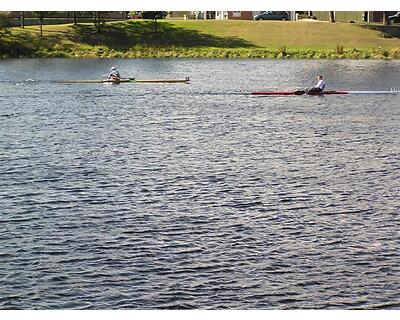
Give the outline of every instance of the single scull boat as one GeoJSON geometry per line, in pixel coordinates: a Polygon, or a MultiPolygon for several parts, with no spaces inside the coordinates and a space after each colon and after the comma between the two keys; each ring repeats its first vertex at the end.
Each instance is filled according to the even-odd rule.
{"type": "Polygon", "coordinates": [[[331,91],[313,92],[308,93],[306,90],[286,91],[262,91],[252,92],[251,95],[266,96],[275,96],[298,95],[335,95],[358,94],[399,94],[400,92],[396,89],[392,89],[389,91],[353,91],[335,90],[331,91]]]}
{"type": "Polygon", "coordinates": [[[188,76],[184,79],[141,79],[143,80],[132,78],[123,78],[118,81],[109,79],[97,80],[72,80],[58,81],[58,83],[71,84],[93,83],[110,83],[114,84],[125,83],[189,83],[190,80],[188,76]]]}

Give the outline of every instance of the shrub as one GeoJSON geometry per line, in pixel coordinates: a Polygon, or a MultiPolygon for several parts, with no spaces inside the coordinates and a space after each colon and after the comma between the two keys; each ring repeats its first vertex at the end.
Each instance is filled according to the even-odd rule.
{"type": "Polygon", "coordinates": [[[344,49],[342,45],[337,45],[335,51],[335,53],[340,55],[343,54],[344,50],[344,49]]]}

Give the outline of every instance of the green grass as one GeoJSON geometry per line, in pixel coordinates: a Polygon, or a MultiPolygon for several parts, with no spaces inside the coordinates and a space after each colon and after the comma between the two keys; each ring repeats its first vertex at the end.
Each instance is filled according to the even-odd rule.
{"type": "Polygon", "coordinates": [[[234,36],[243,39],[256,46],[273,49],[284,47],[296,49],[335,49],[338,44],[346,48],[371,49],[379,46],[386,49],[396,48],[400,48],[400,42],[399,38],[383,38],[380,31],[368,29],[365,24],[334,23],[326,22],[254,21],[218,21],[214,20],[208,21],[192,21],[175,21],[174,25],[222,37],[230,37],[234,36]]]}
{"type": "Polygon", "coordinates": [[[0,56],[7,57],[237,57],[262,58],[400,58],[400,27],[387,27],[376,25],[319,22],[243,21],[192,20],[160,21],[157,26],[158,32],[154,32],[154,25],[152,21],[140,20],[108,23],[98,32],[92,24],[43,26],[44,38],[39,38],[39,26],[31,26],[24,29],[14,28],[10,35],[3,36],[0,40],[0,56]],[[382,37],[391,32],[392,37],[382,37]]]}

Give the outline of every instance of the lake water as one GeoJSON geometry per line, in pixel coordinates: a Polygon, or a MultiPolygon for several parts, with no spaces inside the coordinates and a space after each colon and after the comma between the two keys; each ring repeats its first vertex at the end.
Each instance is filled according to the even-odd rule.
{"type": "Polygon", "coordinates": [[[293,88],[315,84],[315,74],[324,74],[329,89],[386,90],[400,85],[400,61],[314,60],[191,60],[22,59],[0,61],[0,309],[106,309],[199,308],[203,309],[384,308],[400,309],[400,95],[256,97],[242,94],[257,90],[293,88]],[[191,84],[58,84],[55,80],[99,78],[116,64],[123,75],[140,79],[191,77],[191,84]]]}

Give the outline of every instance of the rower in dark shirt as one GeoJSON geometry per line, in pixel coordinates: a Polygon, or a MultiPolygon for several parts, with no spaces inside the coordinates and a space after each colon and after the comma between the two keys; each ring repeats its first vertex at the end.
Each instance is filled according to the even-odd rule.
{"type": "Polygon", "coordinates": [[[318,81],[319,82],[305,93],[309,94],[318,93],[322,92],[325,88],[325,81],[324,81],[322,76],[320,75],[317,76],[318,81]]]}

